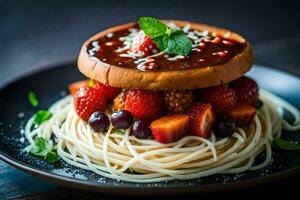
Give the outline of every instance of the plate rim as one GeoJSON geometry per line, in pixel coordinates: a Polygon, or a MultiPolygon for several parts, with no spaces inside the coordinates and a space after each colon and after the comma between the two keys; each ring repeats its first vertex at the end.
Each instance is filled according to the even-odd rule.
{"type": "MultiPolygon", "coordinates": [[[[170,185],[166,187],[147,187],[146,184],[140,184],[139,187],[124,184],[117,186],[113,185],[109,185],[71,178],[66,176],[56,174],[42,170],[24,163],[6,154],[0,148],[0,159],[6,163],[16,168],[32,175],[40,177],[50,182],[60,185],[73,188],[96,192],[101,192],[111,194],[116,193],[115,189],[118,188],[117,194],[143,195],[148,194],[167,195],[185,193],[196,193],[216,191],[227,191],[237,189],[243,189],[279,180],[288,178],[292,176],[300,174],[300,165],[295,167],[274,173],[269,175],[251,178],[244,180],[240,180],[229,183],[209,183],[201,185],[188,185],[184,186],[180,185],[170,185]],[[156,193],[152,193],[154,189],[156,193]]],[[[29,76],[35,75],[44,71],[59,68],[63,66],[75,64],[73,62],[64,62],[59,64],[46,66],[41,69],[37,69],[19,76],[4,84],[0,88],[0,92],[11,85],[29,76]]],[[[293,76],[300,79],[300,73],[296,71],[285,71],[280,68],[258,64],[254,64],[253,66],[261,68],[265,68],[273,70],[293,76]]]]}

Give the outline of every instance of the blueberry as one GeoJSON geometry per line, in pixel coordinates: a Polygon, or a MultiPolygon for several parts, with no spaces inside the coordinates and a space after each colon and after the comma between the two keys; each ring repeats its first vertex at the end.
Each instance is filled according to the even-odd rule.
{"type": "Polygon", "coordinates": [[[122,110],[112,113],[111,119],[112,125],[116,128],[122,129],[126,129],[130,127],[132,123],[133,119],[133,118],[132,114],[129,111],[125,110],[122,110]]]}
{"type": "Polygon", "coordinates": [[[263,105],[263,102],[262,101],[258,99],[255,103],[254,105],[256,109],[260,109],[263,105]]]}
{"type": "Polygon", "coordinates": [[[90,117],[88,122],[91,128],[96,132],[102,132],[106,131],[110,124],[109,118],[108,117],[105,113],[101,112],[94,112],[90,117]]]}
{"type": "Polygon", "coordinates": [[[149,125],[150,123],[148,121],[140,119],[141,120],[138,120],[134,122],[132,131],[134,136],[137,138],[142,139],[148,138],[152,133],[150,127],[149,129],[149,125]]]}
{"type": "Polygon", "coordinates": [[[226,118],[224,118],[216,122],[214,127],[214,131],[217,135],[218,136],[224,137],[228,137],[232,136],[236,129],[236,127],[234,121],[231,121],[233,120],[226,118]]]}

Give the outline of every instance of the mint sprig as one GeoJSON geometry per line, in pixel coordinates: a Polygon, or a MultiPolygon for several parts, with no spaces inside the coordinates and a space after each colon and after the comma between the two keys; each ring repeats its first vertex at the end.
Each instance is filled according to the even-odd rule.
{"type": "Polygon", "coordinates": [[[37,107],[39,105],[39,101],[38,101],[36,93],[32,91],[29,91],[28,94],[28,99],[30,103],[33,107],[37,107]]]}
{"type": "Polygon", "coordinates": [[[146,35],[150,37],[160,50],[165,52],[169,54],[179,55],[183,55],[185,56],[189,54],[191,52],[192,48],[192,43],[190,40],[182,30],[168,27],[164,24],[158,19],[153,17],[141,17],[138,21],[140,28],[143,30],[146,35]]]}
{"type": "Polygon", "coordinates": [[[295,150],[300,150],[300,144],[297,144],[290,141],[284,140],[280,138],[274,138],[273,143],[275,146],[281,149],[286,150],[290,150],[288,151],[295,150]]]}
{"type": "Polygon", "coordinates": [[[58,161],[58,157],[55,149],[54,148],[52,140],[48,140],[44,138],[40,137],[36,137],[34,141],[34,144],[27,147],[24,151],[38,157],[40,157],[47,161],[47,162],[54,163],[58,161]]]}
{"type": "Polygon", "coordinates": [[[39,110],[34,116],[34,123],[35,125],[39,125],[45,121],[46,121],[52,117],[52,113],[50,111],[44,110],[39,110]]]}

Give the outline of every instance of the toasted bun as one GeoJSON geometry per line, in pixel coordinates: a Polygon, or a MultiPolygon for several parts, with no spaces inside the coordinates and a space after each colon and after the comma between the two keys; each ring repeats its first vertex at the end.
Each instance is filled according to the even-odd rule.
{"type": "Polygon", "coordinates": [[[250,70],[253,62],[252,50],[248,42],[241,36],[228,30],[203,24],[195,23],[185,21],[171,20],[177,25],[181,27],[187,24],[191,24],[191,29],[200,30],[207,30],[210,32],[215,32],[222,37],[234,40],[243,43],[247,42],[245,49],[230,60],[224,63],[205,67],[180,70],[164,71],[141,71],[137,69],[132,69],[113,65],[103,62],[96,58],[88,55],[87,46],[93,41],[111,32],[115,32],[119,30],[128,28],[134,25],[136,23],[130,23],[113,27],[103,31],[93,36],[84,43],[81,49],[78,59],[78,68],[85,76],[111,86],[116,87],[132,89],[161,90],[167,90],[174,89],[178,90],[189,89],[196,89],[218,85],[229,82],[240,77],[248,71],[250,70]]]}

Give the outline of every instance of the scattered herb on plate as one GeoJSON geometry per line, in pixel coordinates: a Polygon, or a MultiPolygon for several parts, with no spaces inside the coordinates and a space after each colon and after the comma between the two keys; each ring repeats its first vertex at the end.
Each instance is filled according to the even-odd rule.
{"type": "Polygon", "coordinates": [[[50,111],[44,110],[39,110],[34,116],[34,123],[35,125],[39,125],[45,121],[46,121],[52,117],[52,113],[50,111]]]}
{"type": "Polygon", "coordinates": [[[293,142],[289,141],[279,138],[274,138],[273,143],[275,146],[281,149],[286,150],[299,150],[300,148],[300,144],[297,144],[293,142]]]}
{"type": "Polygon", "coordinates": [[[36,137],[33,144],[25,148],[24,151],[33,155],[39,157],[43,158],[44,160],[50,163],[54,163],[58,161],[58,157],[55,149],[54,148],[52,140],[48,140],[44,138],[40,137],[36,137]]]}
{"type": "Polygon", "coordinates": [[[153,17],[141,17],[138,21],[140,27],[145,33],[147,35],[151,38],[160,50],[170,54],[178,55],[182,55],[186,56],[187,55],[191,52],[192,48],[192,43],[191,41],[181,29],[176,29],[168,27],[158,19],[153,17]]]}
{"type": "Polygon", "coordinates": [[[32,91],[29,91],[28,94],[28,99],[30,103],[33,107],[37,107],[39,105],[39,101],[38,101],[36,93],[32,91]]]}
{"type": "Polygon", "coordinates": [[[112,131],[112,133],[120,135],[125,135],[125,131],[121,130],[122,129],[113,128],[112,131]]]}

